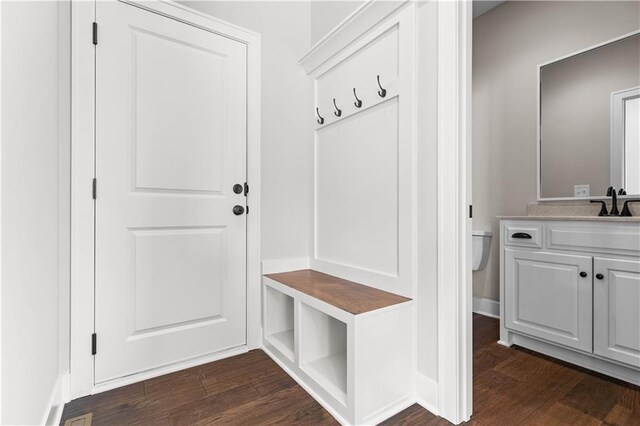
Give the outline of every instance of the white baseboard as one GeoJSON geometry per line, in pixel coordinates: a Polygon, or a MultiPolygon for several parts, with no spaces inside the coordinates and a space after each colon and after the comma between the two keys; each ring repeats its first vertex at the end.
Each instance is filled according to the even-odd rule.
{"type": "Polygon", "coordinates": [[[309,269],[310,265],[310,261],[309,258],[289,258],[287,259],[278,259],[262,260],[262,274],[269,274],[293,271],[305,269],[309,269]]]}
{"type": "Polygon", "coordinates": [[[46,408],[42,418],[41,424],[49,426],[59,425],[62,418],[64,405],[68,400],[68,395],[69,373],[63,375],[59,375],[54,386],[46,408]]]}
{"type": "Polygon", "coordinates": [[[477,296],[473,296],[473,312],[486,316],[499,319],[500,313],[500,305],[499,301],[493,299],[485,298],[477,296]]]}
{"type": "Polygon", "coordinates": [[[419,373],[416,373],[416,402],[434,415],[439,415],[438,402],[438,397],[439,391],[437,382],[419,373]]]}

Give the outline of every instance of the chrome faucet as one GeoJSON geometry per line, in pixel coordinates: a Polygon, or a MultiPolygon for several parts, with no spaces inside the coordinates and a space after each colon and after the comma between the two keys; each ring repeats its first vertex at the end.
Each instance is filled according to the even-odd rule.
{"type": "Polygon", "coordinates": [[[612,186],[610,186],[607,191],[607,196],[611,196],[612,198],[612,203],[611,210],[609,214],[609,215],[614,216],[618,216],[619,212],[617,204],[617,196],[615,188],[612,186]]]}

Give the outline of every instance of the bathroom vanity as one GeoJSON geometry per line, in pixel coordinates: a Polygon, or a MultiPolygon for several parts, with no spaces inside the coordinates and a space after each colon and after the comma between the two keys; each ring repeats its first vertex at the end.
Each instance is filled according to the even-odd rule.
{"type": "Polygon", "coordinates": [[[562,217],[500,217],[500,299],[501,303],[500,324],[500,343],[506,346],[517,345],[638,385],[640,381],[640,218],[562,217]]]}
{"type": "Polygon", "coordinates": [[[640,386],[640,220],[636,200],[640,198],[640,169],[637,161],[640,150],[640,78],[637,71],[637,61],[640,44],[640,30],[562,57],[538,66],[538,162],[537,203],[527,205],[527,216],[500,217],[500,343],[506,346],[519,345],[640,386]],[[631,58],[628,62],[611,58],[631,58]],[[594,77],[607,74],[607,79],[594,77]],[[620,195],[625,204],[618,204],[620,195]]]}

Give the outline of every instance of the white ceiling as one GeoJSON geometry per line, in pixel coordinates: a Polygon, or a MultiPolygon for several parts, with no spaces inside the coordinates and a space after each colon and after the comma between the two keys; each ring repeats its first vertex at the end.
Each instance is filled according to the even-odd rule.
{"type": "Polygon", "coordinates": [[[473,18],[475,18],[504,3],[504,1],[480,0],[473,0],[473,18]]]}

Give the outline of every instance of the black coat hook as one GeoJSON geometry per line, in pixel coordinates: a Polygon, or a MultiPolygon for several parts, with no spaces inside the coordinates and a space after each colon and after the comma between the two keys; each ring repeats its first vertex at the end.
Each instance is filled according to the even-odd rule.
{"type": "Polygon", "coordinates": [[[320,117],[318,106],[316,109],[316,112],[318,117],[317,121],[320,125],[324,124],[324,119],[321,115],[320,117]]]}
{"type": "Polygon", "coordinates": [[[378,74],[377,79],[378,86],[379,86],[381,90],[378,91],[379,96],[383,98],[385,97],[387,93],[386,89],[383,88],[380,83],[380,78],[378,74]]]}
{"type": "Polygon", "coordinates": [[[335,98],[333,98],[333,103],[336,110],[334,113],[337,117],[340,117],[342,115],[342,111],[337,107],[335,98]]]}
{"type": "Polygon", "coordinates": [[[354,104],[357,108],[361,108],[362,106],[362,101],[357,97],[356,90],[357,89],[353,88],[353,93],[356,100],[354,103],[354,104]]]}

